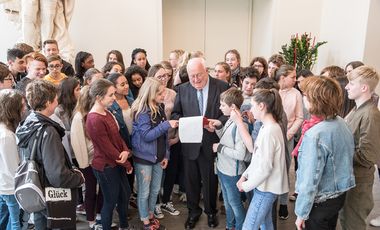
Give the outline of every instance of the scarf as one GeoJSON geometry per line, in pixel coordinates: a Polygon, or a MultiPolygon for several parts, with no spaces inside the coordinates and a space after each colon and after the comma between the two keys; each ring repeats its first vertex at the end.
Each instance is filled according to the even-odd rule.
{"type": "Polygon", "coordinates": [[[323,121],[323,119],[312,114],[309,120],[304,120],[303,124],[302,125],[301,137],[300,137],[299,141],[296,146],[292,152],[292,156],[298,157],[299,148],[303,140],[304,135],[306,132],[308,130],[314,126],[322,121],[323,121]]]}
{"type": "Polygon", "coordinates": [[[239,86],[239,79],[240,67],[239,65],[236,69],[231,71],[231,76],[230,83],[239,86]]]}

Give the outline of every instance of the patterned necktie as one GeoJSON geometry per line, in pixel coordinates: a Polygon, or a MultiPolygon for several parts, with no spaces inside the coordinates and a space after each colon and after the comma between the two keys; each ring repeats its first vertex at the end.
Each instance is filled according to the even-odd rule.
{"type": "Polygon", "coordinates": [[[203,93],[202,89],[200,90],[198,90],[198,102],[199,106],[200,114],[203,115],[203,93]]]}

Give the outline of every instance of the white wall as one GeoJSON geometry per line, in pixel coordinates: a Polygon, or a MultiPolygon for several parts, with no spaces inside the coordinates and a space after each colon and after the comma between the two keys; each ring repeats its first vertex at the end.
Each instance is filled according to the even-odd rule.
{"type": "Polygon", "coordinates": [[[253,13],[253,52],[252,50],[253,56],[263,56],[268,58],[273,54],[281,51],[281,46],[285,44],[289,44],[291,36],[298,33],[310,33],[318,38],[319,38],[321,10],[321,1],[307,0],[290,0],[286,1],[280,0],[270,0],[266,1],[260,0],[254,0],[253,13]]]}
{"type": "Polygon", "coordinates": [[[137,1],[131,0],[109,0],[105,3],[91,0],[77,0],[73,17],[70,29],[72,39],[75,45],[76,51],[84,51],[91,52],[94,56],[96,67],[101,69],[106,61],[106,55],[110,50],[115,49],[120,50],[123,55],[125,64],[129,66],[131,53],[134,48],[143,48],[147,51],[149,63],[155,63],[161,60],[162,52],[162,13],[161,1],[153,0],[141,0],[137,1]]]}
{"type": "MultiPolygon", "coordinates": [[[[134,48],[144,48],[148,54],[148,59],[150,63],[155,63],[161,60],[162,54],[162,8],[161,1],[153,0],[141,0],[137,1],[131,0],[107,0],[107,2],[88,0],[77,0],[75,5],[74,14],[69,29],[71,38],[75,47],[76,51],[86,51],[94,54],[95,64],[97,68],[103,67],[106,61],[106,54],[113,49],[117,49],[122,52],[126,65],[129,66],[131,53],[134,48]]],[[[1,54],[0,60],[6,61],[6,49],[13,46],[19,35],[13,27],[7,20],[3,11],[0,11],[0,31],[2,31],[0,46],[1,54]]]]}
{"type": "Polygon", "coordinates": [[[191,0],[163,0],[163,26],[164,30],[163,35],[164,59],[167,59],[170,51],[176,49],[183,49],[187,51],[195,51],[199,50],[205,53],[207,65],[211,67],[218,62],[223,61],[225,52],[230,49],[237,49],[241,55],[241,62],[243,66],[248,65],[250,60],[250,56],[251,44],[250,40],[251,36],[251,16],[252,0],[191,0]]]}
{"type": "Polygon", "coordinates": [[[372,0],[370,4],[366,34],[365,42],[365,46],[363,58],[363,61],[367,64],[374,67],[378,70],[380,71],[380,63],[379,59],[380,53],[380,32],[379,28],[380,16],[379,11],[380,13],[380,1],[372,0]]]}
{"type": "Polygon", "coordinates": [[[251,44],[252,42],[251,49],[251,58],[258,56],[262,56],[268,58],[272,54],[273,46],[272,38],[274,34],[274,30],[272,29],[274,24],[274,0],[266,0],[268,1],[260,0],[253,0],[252,19],[252,31],[251,44]]]}
{"type": "Polygon", "coordinates": [[[321,1],[309,0],[291,0],[285,1],[281,0],[277,0],[273,3],[275,4],[275,8],[273,17],[275,22],[273,26],[274,31],[273,42],[273,53],[278,52],[285,43],[290,43],[291,35],[298,34],[306,33],[310,33],[318,38],[319,37],[320,23],[318,19],[321,17],[321,1]]]}
{"type": "Polygon", "coordinates": [[[204,52],[205,48],[205,0],[193,0],[189,1],[185,0],[163,0],[162,6],[163,24],[163,58],[167,61],[170,50],[181,49],[188,51],[195,51],[199,50],[204,52]]]}
{"type": "Polygon", "coordinates": [[[363,60],[369,8],[370,0],[364,0],[360,1],[354,0],[336,0],[334,1],[324,0],[323,5],[321,19],[321,24],[320,39],[328,41],[324,48],[321,48],[320,57],[320,66],[335,65],[343,67],[349,62],[355,60],[363,60]]]}
{"type": "Polygon", "coordinates": [[[248,65],[250,61],[250,35],[251,31],[250,14],[252,6],[251,5],[252,0],[206,0],[206,6],[205,33],[206,37],[205,42],[205,52],[207,60],[209,66],[212,66],[218,62],[224,61],[224,56],[226,51],[232,49],[238,50],[241,56],[241,65],[244,66],[248,65]]]}
{"type": "MultiPolygon", "coordinates": [[[[373,67],[380,73],[380,60],[379,62],[380,56],[380,32],[379,28],[380,16],[379,11],[380,13],[380,1],[375,0],[371,0],[369,11],[368,21],[366,35],[366,39],[363,60],[366,64],[373,67]]],[[[380,83],[376,89],[376,93],[380,95],[380,83]]]]}

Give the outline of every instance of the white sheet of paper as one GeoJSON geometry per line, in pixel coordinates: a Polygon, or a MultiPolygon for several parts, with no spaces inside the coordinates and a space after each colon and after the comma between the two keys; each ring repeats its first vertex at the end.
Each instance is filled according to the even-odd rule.
{"type": "Polygon", "coordinates": [[[200,143],[202,142],[203,130],[203,116],[194,116],[192,117],[188,117],[180,118],[179,121],[179,138],[182,144],[183,143],[200,143]]]}

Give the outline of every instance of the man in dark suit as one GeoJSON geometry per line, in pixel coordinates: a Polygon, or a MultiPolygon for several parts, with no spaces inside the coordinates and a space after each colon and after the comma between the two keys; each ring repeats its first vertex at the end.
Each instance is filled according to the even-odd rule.
{"type": "MultiPolygon", "coordinates": [[[[220,141],[213,130],[206,127],[203,131],[202,143],[183,143],[182,148],[184,159],[185,183],[187,199],[188,215],[189,215],[185,224],[185,229],[193,229],[203,210],[199,207],[200,195],[202,191],[205,211],[208,217],[208,226],[213,228],[218,225],[218,221],[216,217],[217,177],[214,171],[214,166],[215,154],[212,150],[212,144],[220,141]]],[[[172,119],[178,119],[181,117],[202,116],[212,119],[227,120],[219,109],[220,103],[220,94],[228,89],[228,84],[219,80],[213,78],[208,75],[203,58],[194,58],[189,60],[187,67],[189,82],[183,84],[179,86],[172,114],[172,119]]]]}

